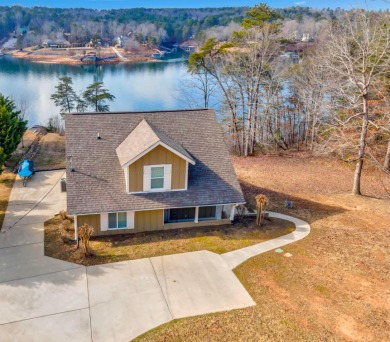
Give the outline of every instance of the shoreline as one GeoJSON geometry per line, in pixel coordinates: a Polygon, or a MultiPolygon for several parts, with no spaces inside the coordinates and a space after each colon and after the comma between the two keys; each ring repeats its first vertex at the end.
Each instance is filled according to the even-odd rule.
{"type": "Polygon", "coordinates": [[[35,54],[29,50],[23,51],[12,50],[4,53],[4,56],[10,56],[14,58],[20,59],[27,60],[33,63],[42,64],[54,64],[75,66],[80,65],[103,65],[110,64],[110,65],[126,63],[138,63],[157,62],[161,62],[161,60],[158,60],[151,57],[139,56],[129,57],[125,57],[126,61],[118,57],[107,60],[100,61],[92,63],[85,63],[80,60],[75,58],[71,56],[59,55],[51,55],[35,54]]]}

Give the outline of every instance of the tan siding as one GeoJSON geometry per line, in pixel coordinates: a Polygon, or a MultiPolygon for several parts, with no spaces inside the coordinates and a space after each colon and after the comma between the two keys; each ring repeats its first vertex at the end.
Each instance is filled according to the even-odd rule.
{"type": "Polygon", "coordinates": [[[95,230],[93,236],[113,235],[135,233],[147,231],[163,230],[187,228],[192,228],[210,226],[224,225],[231,224],[231,220],[227,219],[203,221],[198,223],[190,222],[186,222],[168,223],[164,225],[163,210],[149,210],[145,211],[139,211],[135,212],[135,225],[134,229],[122,229],[101,231],[100,222],[100,214],[88,215],[83,215],[77,216],[77,226],[79,227],[85,223],[91,225],[95,230]]]}
{"type": "Polygon", "coordinates": [[[126,234],[135,233],[134,229],[111,229],[104,231],[100,231],[97,233],[92,236],[106,236],[111,235],[126,234]]]}
{"type": "Polygon", "coordinates": [[[77,226],[78,228],[84,224],[86,223],[87,224],[94,228],[94,235],[99,235],[100,231],[100,214],[93,214],[91,215],[83,215],[77,216],[77,226]]]}
{"type": "Polygon", "coordinates": [[[172,164],[172,180],[171,185],[172,189],[181,189],[185,188],[186,165],[186,161],[170,151],[165,148],[161,146],[157,146],[157,147],[135,162],[129,166],[129,188],[130,192],[136,192],[143,191],[143,167],[146,165],[172,164]]]}
{"type": "Polygon", "coordinates": [[[135,212],[135,231],[139,232],[144,231],[148,231],[159,230],[163,229],[164,222],[163,221],[163,210],[150,210],[146,211],[139,211],[135,212]]]}
{"type": "Polygon", "coordinates": [[[164,230],[179,229],[188,228],[209,227],[217,226],[222,225],[230,225],[233,223],[228,219],[219,219],[217,220],[213,220],[201,221],[197,223],[193,222],[182,222],[166,223],[164,226],[164,230]]]}

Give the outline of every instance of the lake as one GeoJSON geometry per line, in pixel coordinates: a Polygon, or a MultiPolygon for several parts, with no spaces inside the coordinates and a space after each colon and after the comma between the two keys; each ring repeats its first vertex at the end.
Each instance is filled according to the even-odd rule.
{"type": "Polygon", "coordinates": [[[19,59],[3,55],[0,59],[0,93],[13,98],[17,104],[22,104],[27,108],[26,112],[30,127],[36,124],[45,124],[50,116],[60,113],[58,109],[50,98],[58,82],[58,78],[66,75],[72,77],[75,89],[78,94],[94,81],[103,81],[106,88],[117,98],[110,105],[110,111],[164,110],[189,108],[188,104],[182,100],[180,83],[189,78],[186,62],[182,60],[150,63],[127,63],[112,65],[85,65],[79,66],[33,63],[27,60],[19,59]]]}

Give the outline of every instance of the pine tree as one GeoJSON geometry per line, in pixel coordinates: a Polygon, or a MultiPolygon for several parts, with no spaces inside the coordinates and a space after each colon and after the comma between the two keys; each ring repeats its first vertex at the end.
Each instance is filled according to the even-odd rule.
{"type": "MultiPolygon", "coordinates": [[[[21,140],[24,133],[27,127],[27,120],[23,120],[21,117],[21,112],[16,110],[14,102],[10,99],[0,94],[0,168],[9,157],[16,149],[21,140]]],[[[1,173],[1,167],[0,170],[1,173]]]]}
{"type": "Polygon", "coordinates": [[[96,112],[105,112],[109,111],[109,106],[104,102],[109,101],[113,101],[115,98],[115,96],[109,93],[107,89],[104,88],[104,82],[95,82],[86,88],[83,94],[83,97],[86,103],[94,108],[96,112]]]}
{"type": "Polygon", "coordinates": [[[78,98],[72,86],[73,82],[71,77],[66,76],[59,78],[59,84],[55,87],[57,91],[51,95],[51,99],[54,101],[56,106],[60,107],[60,112],[62,116],[66,112],[70,113],[76,106],[78,98]]]}

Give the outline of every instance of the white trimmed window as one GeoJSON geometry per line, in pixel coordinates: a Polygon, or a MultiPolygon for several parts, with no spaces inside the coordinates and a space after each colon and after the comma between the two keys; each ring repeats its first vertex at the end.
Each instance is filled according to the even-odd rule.
{"type": "Polygon", "coordinates": [[[163,190],[164,188],[164,177],[165,172],[164,171],[165,167],[163,166],[152,166],[151,169],[151,190],[156,190],[160,189],[163,190]]]}
{"type": "Polygon", "coordinates": [[[109,213],[108,216],[108,229],[122,229],[127,228],[127,212],[118,212],[116,213],[109,213]]]}
{"type": "Polygon", "coordinates": [[[143,185],[143,191],[147,192],[152,191],[164,191],[171,190],[172,166],[171,164],[162,164],[160,165],[148,165],[144,166],[143,185]]]}

